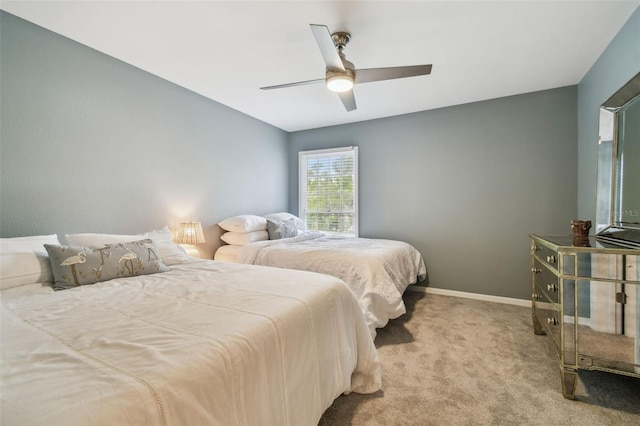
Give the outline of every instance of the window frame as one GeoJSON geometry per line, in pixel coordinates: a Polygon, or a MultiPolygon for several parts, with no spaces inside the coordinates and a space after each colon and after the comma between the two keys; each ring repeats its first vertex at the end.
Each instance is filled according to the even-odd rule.
{"type": "Polygon", "coordinates": [[[358,190],[359,186],[358,177],[358,146],[349,146],[344,147],[323,149],[313,150],[299,151],[298,156],[298,185],[299,189],[298,200],[298,213],[306,222],[307,216],[307,160],[312,157],[323,157],[342,156],[347,152],[351,152],[353,157],[353,195],[354,199],[353,216],[353,235],[328,231],[323,231],[331,234],[340,235],[345,235],[359,237],[359,201],[358,190]]]}

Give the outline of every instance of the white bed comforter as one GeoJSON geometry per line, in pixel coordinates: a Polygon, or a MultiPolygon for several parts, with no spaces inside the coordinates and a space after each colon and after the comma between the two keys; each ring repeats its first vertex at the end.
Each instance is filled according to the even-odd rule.
{"type": "Polygon", "coordinates": [[[12,425],[314,425],[333,400],[343,392],[373,393],[381,384],[378,356],[355,298],[341,280],[323,275],[209,261],[172,266],[171,272],[110,281],[58,292],[18,297],[1,297],[1,424],[12,425]]]}
{"type": "Polygon", "coordinates": [[[396,318],[407,312],[401,296],[407,287],[426,277],[426,268],[421,254],[410,244],[394,240],[342,237],[332,237],[325,234],[309,232],[299,236],[285,239],[255,242],[243,246],[238,255],[238,262],[242,263],[310,271],[336,276],[346,282],[356,296],[365,315],[372,337],[376,337],[376,328],[384,327],[390,319],[396,318]]]}

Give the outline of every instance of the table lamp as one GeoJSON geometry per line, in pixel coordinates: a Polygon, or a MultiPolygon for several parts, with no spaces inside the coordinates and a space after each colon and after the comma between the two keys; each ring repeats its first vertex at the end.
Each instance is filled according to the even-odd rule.
{"type": "Polygon", "coordinates": [[[176,237],[174,241],[179,244],[183,245],[188,255],[195,257],[199,257],[199,253],[197,249],[194,245],[197,244],[205,243],[205,239],[201,224],[200,222],[184,222],[180,223],[176,237]]]}

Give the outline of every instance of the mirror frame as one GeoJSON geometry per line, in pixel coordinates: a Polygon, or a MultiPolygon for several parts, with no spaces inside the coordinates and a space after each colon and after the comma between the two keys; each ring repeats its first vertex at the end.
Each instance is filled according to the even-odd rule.
{"type": "Polygon", "coordinates": [[[618,124],[619,112],[633,101],[640,96],[640,71],[604,103],[600,107],[599,137],[596,197],[596,237],[621,246],[633,248],[640,248],[640,227],[626,223],[621,223],[617,205],[620,175],[618,160],[619,140],[618,124]]]}

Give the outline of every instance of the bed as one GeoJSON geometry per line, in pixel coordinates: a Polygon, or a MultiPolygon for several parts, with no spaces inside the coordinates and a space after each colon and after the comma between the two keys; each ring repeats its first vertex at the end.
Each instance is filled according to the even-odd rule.
{"type": "MultiPolygon", "coordinates": [[[[0,391],[2,424],[83,424],[235,424],[314,425],[339,394],[352,392],[371,393],[380,389],[380,365],[365,320],[351,291],[341,280],[322,274],[186,258],[169,264],[168,271],[102,281],[54,292],[49,284],[30,282],[47,276],[47,270],[6,279],[7,268],[3,268],[3,289],[0,293],[2,333],[0,391]]],[[[16,265],[1,242],[3,266],[16,265]]],[[[46,268],[42,253],[32,252],[42,267],[46,268]]],[[[149,259],[154,259],[148,243],[139,243],[140,249],[149,249],[149,259]]]]}
{"type": "Polygon", "coordinates": [[[227,232],[220,237],[229,244],[219,248],[214,259],[241,263],[316,272],[335,276],[345,281],[356,297],[365,316],[371,335],[375,339],[377,329],[385,326],[389,320],[399,317],[407,311],[401,296],[408,286],[426,278],[426,267],[421,254],[411,245],[405,242],[393,240],[346,237],[337,237],[323,233],[306,231],[302,220],[286,212],[281,212],[262,217],[249,215],[234,216],[218,223],[227,232]]]}

